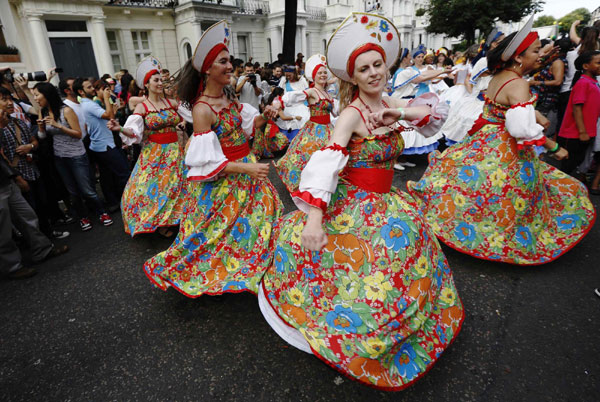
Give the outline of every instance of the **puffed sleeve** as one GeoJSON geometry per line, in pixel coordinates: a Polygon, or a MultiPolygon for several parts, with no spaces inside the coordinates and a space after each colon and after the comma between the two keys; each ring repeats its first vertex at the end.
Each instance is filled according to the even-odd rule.
{"type": "Polygon", "coordinates": [[[299,186],[299,190],[291,194],[293,200],[298,208],[307,214],[311,206],[319,208],[325,212],[338,183],[339,172],[343,169],[348,160],[348,151],[343,147],[337,144],[334,144],[314,152],[302,172],[299,186]]]}
{"type": "Polygon", "coordinates": [[[446,102],[441,102],[439,97],[435,93],[429,92],[409,101],[407,107],[421,106],[426,105],[431,108],[431,113],[420,120],[405,121],[407,126],[414,129],[422,135],[426,137],[431,137],[438,133],[446,120],[449,110],[449,106],[446,102]]]}
{"type": "Polygon", "coordinates": [[[413,82],[415,78],[421,75],[420,71],[410,68],[406,68],[408,69],[399,70],[396,72],[392,80],[392,87],[393,91],[391,96],[398,98],[412,95],[417,84],[413,82]]]}
{"type": "Polygon", "coordinates": [[[505,114],[506,119],[505,126],[509,134],[517,140],[517,145],[518,149],[522,149],[527,146],[540,146],[544,144],[546,139],[543,133],[544,129],[541,125],[537,124],[536,119],[535,110],[532,104],[528,102],[529,103],[513,105],[505,114]]]}
{"type": "Polygon", "coordinates": [[[138,114],[131,114],[127,119],[125,124],[123,128],[129,129],[133,132],[135,136],[134,138],[127,136],[123,133],[119,133],[120,136],[123,143],[124,144],[129,146],[134,144],[138,144],[142,141],[144,128],[144,120],[142,116],[138,114]]]}
{"type": "Polygon", "coordinates": [[[211,130],[210,131],[199,133],[194,133],[190,141],[185,157],[185,164],[189,166],[189,170],[187,176],[189,180],[202,181],[210,181],[215,179],[219,172],[223,170],[229,161],[224,154],[217,136],[215,132],[211,130]]]}
{"type": "Polygon", "coordinates": [[[177,112],[185,121],[189,123],[193,123],[192,113],[191,109],[190,109],[186,107],[182,104],[180,103],[178,107],[177,112]]]}
{"type": "Polygon", "coordinates": [[[246,103],[242,103],[241,106],[242,128],[247,138],[252,138],[254,135],[255,126],[254,122],[255,118],[260,115],[259,111],[251,105],[246,103]]]}
{"type": "Polygon", "coordinates": [[[284,94],[281,98],[282,101],[285,107],[297,105],[302,103],[307,100],[307,95],[306,91],[289,91],[284,94]]]}

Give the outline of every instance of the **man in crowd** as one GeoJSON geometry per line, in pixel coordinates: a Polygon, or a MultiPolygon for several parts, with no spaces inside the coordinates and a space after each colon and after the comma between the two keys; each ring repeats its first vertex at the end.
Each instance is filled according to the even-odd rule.
{"type": "Polygon", "coordinates": [[[243,60],[239,59],[233,59],[232,64],[233,68],[231,80],[231,85],[235,91],[235,89],[238,81],[243,74],[244,69],[243,64],[243,60]]]}
{"type": "MultiPolygon", "coordinates": [[[[39,230],[37,217],[35,213],[21,194],[21,189],[27,189],[28,184],[23,178],[18,171],[12,168],[5,158],[0,155],[0,275],[12,279],[24,279],[34,275],[38,272],[33,268],[23,266],[20,252],[12,237],[13,224],[20,231],[27,243],[33,262],[40,262],[46,259],[63,254],[68,251],[68,246],[57,247],[39,230]]],[[[6,110],[0,109],[0,126],[6,126],[9,121],[9,115],[6,110]]]]}
{"type": "Polygon", "coordinates": [[[245,64],[244,73],[238,80],[235,88],[236,92],[239,96],[240,102],[250,104],[258,110],[259,109],[260,99],[259,97],[262,93],[260,76],[255,73],[253,64],[249,62],[245,64]]]}
{"type": "Polygon", "coordinates": [[[273,73],[271,78],[269,80],[269,85],[273,87],[274,86],[279,86],[279,84],[283,75],[283,69],[281,65],[276,65],[273,69],[273,73]]]}
{"type": "Polygon", "coordinates": [[[112,174],[114,178],[114,188],[103,188],[105,198],[110,208],[119,204],[124,189],[129,177],[129,170],[127,160],[124,154],[115,145],[113,134],[107,127],[107,121],[114,118],[114,113],[113,106],[110,101],[110,91],[103,91],[103,100],[106,110],[93,100],[96,95],[96,91],[89,79],[78,79],[73,83],[73,87],[77,92],[81,99],[81,106],[84,116],[90,141],[89,147],[90,153],[94,161],[98,164],[102,182],[102,176],[108,177],[112,174]]]}
{"type": "Polygon", "coordinates": [[[75,82],[75,78],[69,77],[59,82],[59,90],[62,96],[64,97],[63,102],[73,110],[77,116],[79,123],[83,140],[87,135],[87,131],[86,127],[84,114],[81,108],[81,106],[78,100],[77,93],[73,89],[73,83],[75,82]]]}

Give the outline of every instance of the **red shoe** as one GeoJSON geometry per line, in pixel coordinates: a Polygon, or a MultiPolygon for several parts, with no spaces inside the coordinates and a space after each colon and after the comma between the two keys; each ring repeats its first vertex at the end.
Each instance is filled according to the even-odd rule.
{"type": "Polygon", "coordinates": [[[113,221],[107,213],[103,213],[99,218],[100,222],[105,226],[109,226],[113,224],[113,221]]]}
{"type": "Polygon", "coordinates": [[[87,231],[93,228],[92,227],[90,220],[87,218],[82,218],[80,221],[80,226],[82,231],[87,231]]]}

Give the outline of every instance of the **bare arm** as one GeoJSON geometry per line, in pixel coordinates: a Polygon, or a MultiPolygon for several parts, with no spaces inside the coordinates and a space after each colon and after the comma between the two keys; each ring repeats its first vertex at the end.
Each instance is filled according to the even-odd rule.
{"type": "Polygon", "coordinates": [[[588,134],[584,123],[583,110],[583,104],[574,104],[573,107],[573,114],[576,126],[578,130],[579,134],[579,141],[588,141],[590,138],[588,134]]]}
{"type": "Polygon", "coordinates": [[[59,124],[59,129],[69,136],[77,139],[81,139],[82,135],[77,115],[75,113],[70,107],[65,107],[64,111],[64,115],[70,127],[68,127],[59,124]]]}
{"type": "Polygon", "coordinates": [[[577,28],[581,22],[580,20],[575,20],[570,27],[569,36],[571,40],[575,45],[579,45],[582,39],[578,36],[577,32],[577,28]]]}
{"type": "Polygon", "coordinates": [[[102,114],[101,118],[107,120],[115,119],[114,118],[114,110],[112,105],[110,101],[110,92],[108,91],[104,91],[104,97],[103,101],[105,106],[105,113],[102,114]]]}

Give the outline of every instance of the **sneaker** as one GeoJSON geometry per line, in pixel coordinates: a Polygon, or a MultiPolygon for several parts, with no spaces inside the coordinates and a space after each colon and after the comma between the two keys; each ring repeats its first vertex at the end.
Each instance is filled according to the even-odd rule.
{"type": "Polygon", "coordinates": [[[64,216],[66,217],[57,219],[55,223],[58,225],[66,225],[75,222],[75,220],[73,217],[66,215],[64,216]]]}
{"type": "Polygon", "coordinates": [[[87,218],[82,218],[80,221],[80,226],[82,231],[87,231],[93,228],[92,227],[90,220],[87,218]]]}
{"type": "Polygon", "coordinates": [[[109,215],[107,213],[103,213],[99,218],[100,222],[105,226],[109,226],[113,224],[113,222],[109,215]]]}
{"type": "Polygon", "coordinates": [[[70,234],[70,232],[66,231],[62,231],[54,230],[51,233],[52,238],[61,239],[68,237],[70,234]]]}
{"type": "Polygon", "coordinates": [[[399,163],[395,163],[394,165],[394,169],[400,171],[406,170],[405,169],[405,167],[401,164],[399,163]]]}
{"type": "Polygon", "coordinates": [[[405,167],[416,167],[416,164],[406,161],[407,162],[399,162],[399,164],[405,167]]]}

